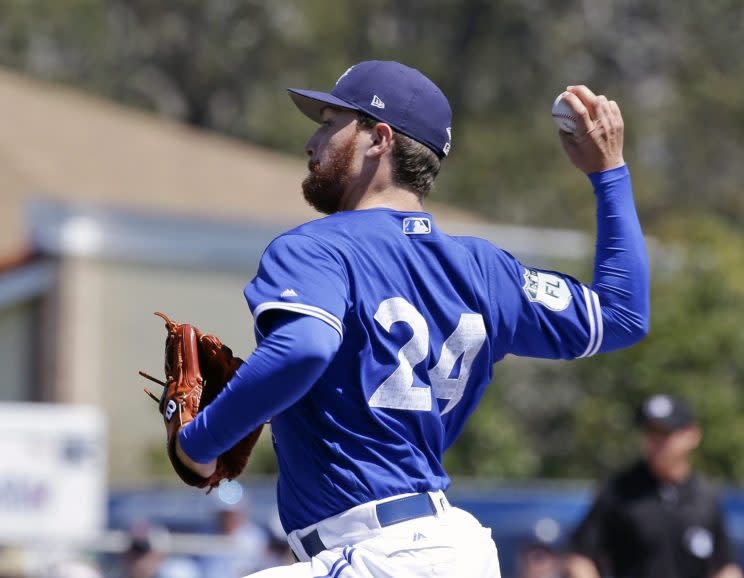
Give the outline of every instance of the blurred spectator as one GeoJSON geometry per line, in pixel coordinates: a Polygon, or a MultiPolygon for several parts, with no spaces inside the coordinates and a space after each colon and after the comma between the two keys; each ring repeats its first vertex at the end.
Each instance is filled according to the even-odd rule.
{"type": "Polygon", "coordinates": [[[597,578],[601,575],[617,578],[741,578],[742,574],[735,562],[735,556],[725,531],[718,497],[709,484],[692,471],[690,457],[701,441],[702,432],[688,403],[680,398],[668,395],[655,395],[648,399],[638,411],[637,420],[643,431],[642,460],[612,478],[596,499],[590,511],[573,534],[565,571],[569,578],[597,578]]]}
{"type": "Polygon", "coordinates": [[[272,533],[271,534],[268,542],[264,564],[262,569],[291,564],[296,561],[289,546],[286,536],[278,536],[272,533]]]}
{"type": "Polygon", "coordinates": [[[112,578],[201,578],[201,574],[198,564],[190,558],[175,556],[167,556],[163,551],[163,546],[167,536],[167,530],[159,528],[154,528],[143,522],[138,522],[132,526],[129,547],[120,557],[118,566],[108,575],[112,578]]]}
{"type": "Polygon", "coordinates": [[[559,555],[548,545],[538,542],[533,542],[524,547],[519,554],[517,565],[517,578],[560,578],[562,566],[559,555]]]}
{"type": "Polygon", "coordinates": [[[278,510],[275,510],[268,523],[268,531],[269,539],[267,547],[265,567],[267,568],[290,564],[296,561],[289,546],[286,534],[283,528],[279,517],[278,510]]]}
{"type": "Polygon", "coordinates": [[[164,554],[156,550],[153,546],[152,530],[147,524],[137,523],[132,528],[129,548],[122,555],[117,578],[155,578],[162,562],[165,558],[164,554]]]}
{"type": "Polygon", "coordinates": [[[239,578],[267,567],[269,536],[268,532],[261,526],[255,523],[251,517],[250,502],[249,498],[243,494],[242,488],[237,482],[233,482],[228,486],[233,490],[227,493],[222,486],[228,487],[227,483],[223,483],[218,494],[219,501],[216,515],[217,527],[217,533],[227,538],[231,543],[228,554],[210,557],[205,564],[207,578],[239,578]]]}

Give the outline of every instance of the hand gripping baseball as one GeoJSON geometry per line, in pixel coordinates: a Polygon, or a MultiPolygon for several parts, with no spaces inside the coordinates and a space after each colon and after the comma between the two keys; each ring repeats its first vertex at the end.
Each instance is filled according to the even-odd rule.
{"type": "Polygon", "coordinates": [[[576,115],[576,128],[575,133],[559,132],[563,147],[572,163],[578,168],[587,174],[616,168],[624,164],[623,149],[624,123],[616,101],[610,101],[603,95],[596,96],[588,87],[583,86],[570,86],[563,95],[563,99],[576,115]]]}

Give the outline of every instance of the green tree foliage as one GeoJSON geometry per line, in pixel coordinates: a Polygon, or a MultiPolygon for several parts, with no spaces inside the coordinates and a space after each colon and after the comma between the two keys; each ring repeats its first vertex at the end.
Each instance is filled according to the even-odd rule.
{"type": "Polygon", "coordinates": [[[495,218],[522,223],[589,227],[593,218],[582,178],[563,158],[548,111],[553,96],[568,84],[585,83],[619,100],[627,119],[627,154],[634,168],[642,213],[647,223],[665,218],[671,207],[677,212],[703,209],[741,218],[742,146],[744,139],[744,98],[740,89],[744,75],[741,40],[744,5],[740,1],[643,0],[573,0],[557,3],[546,0],[270,0],[9,0],[0,4],[0,62],[51,78],[80,84],[112,97],[154,109],[183,120],[300,154],[311,125],[292,110],[282,93],[290,85],[329,88],[348,65],[365,58],[398,58],[418,67],[430,75],[450,97],[455,112],[453,152],[442,175],[438,197],[477,208],[495,218]]]}
{"type": "Polygon", "coordinates": [[[653,318],[649,339],[629,350],[571,363],[511,360],[496,367],[495,382],[447,460],[452,472],[504,476],[582,476],[604,470],[632,456],[636,447],[629,434],[633,407],[648,393],[663,390],[684,393],[696,403],[707,432],[700,463],[712,474],[741,480],[744,436],[739,388],[742,384],[742,242],[744,163],[744,59],[742,55],[744,4],[739,0],[619,0],[408,0],[48,0],[10,0],[0,3],[0,63],[49,79],[69,83],[197,125],[298,154],[313,127],[283,97],[286,86],[328,89],[348,66],[362,59],[398,59],[423,70],[449,94],[454,111],[453,146],[433,198],[457,203],[504,222],[592,229],[595,206],[586,180],[564,158],[548,111],[552,100],[567,84],[584,83],[620,102],[626,122],[626,157],[632,168],[637,201],[645,229],[667,247],[664,260],[654,263],[653,318]]]}
{"type": "Polygon", "coordinates": [[[741,393],[744,376],[744,333],[741,328],[744,314],[744,232],[720,219],[702,216],[668,220],[661,231],[676,250],[659,257],[654,264],[651,329],[647,338],[633,348],[572,362],[531,364],[532,380],[527,372],[508,387],[507,402],[527,431],[526,444],[536,449],[542,459],[534,474],[549,477],[574,477],[600,472],[604,473],[637,455],[638,445],[633,426],[634,411],[645,397],[658,392],[676,393],[689,399],[695,407],[705,432],[702,450],[698,455],[701,467],[711,475],[730,480],[744,480],[744,468],[739,457],[744,451],[744,398],[741,393]]]}

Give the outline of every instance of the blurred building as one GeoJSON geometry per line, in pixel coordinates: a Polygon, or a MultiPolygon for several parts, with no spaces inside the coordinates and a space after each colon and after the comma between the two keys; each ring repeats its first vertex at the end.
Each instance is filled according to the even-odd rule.
{"type": "MultiPolygon", "coordinates": [[[[151,313],[160,309],[177,320],[187,320],[220,337],[241,357],[253,349],[252,320],[241,290],[254,274],[263,249],[276,234],[318,215],[302,201],[299,185],[307,169],[302,156],[288,156],[170,122],[68,89],[0,71],[0,109],[5,111],[0,140],[0,276],[0,401],[45,401],[94,404],[104,409],[109,427],[109,473],[117,483],[141,481],[152,475],[151,455],[163,457],[162,427],[153,402],[143,394],[138,369],[162,376],[163,323],[151,313]]],[[[494,226],[469,213],[432,203],[426,205],[447,233],[482,235],[534,262],[555,257],[584,259],[592,245],[582,233],[494,226]]]]}

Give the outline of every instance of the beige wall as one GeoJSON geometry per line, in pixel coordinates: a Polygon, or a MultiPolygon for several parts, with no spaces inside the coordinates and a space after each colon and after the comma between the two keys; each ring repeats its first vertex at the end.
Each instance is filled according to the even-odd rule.
{"type": "Polygon", "coordinates": [[[143,379],[136,373],[141,369],[157,377],[163,377],[164,323],[152,313],[159,309],[175,320],[192,322],[204,331],[218,336],[242,358],[254,348],[252,317],[242,294],[243,286],[254,276],[260,255],[256,254],[254,266],[243,271],[219,272],[189,268],[173,268],[79,258],[67,258],[62,270],[59,342],[60,370],[56,379],[61,401],[95,403],[104,408],[109,424],[110,477],[116,483],[138,482],[153,475],[152,455],[159,461],[165,458],[162,422],[155,403],[142,392],[145,385],[158,393],[158,386],[143,379]]]}
{"type": "Polygon", "coordinates": [[[35,322],[38,309],[38,301],[35,300],[13,305],[0,311],[0,367],[2,371],[0,375],[0,401],[26,401],[34,394],[28,390],[28,385],[33,383],[36,378],[34,370],[34,357],[36,330],[35,322]]]}

